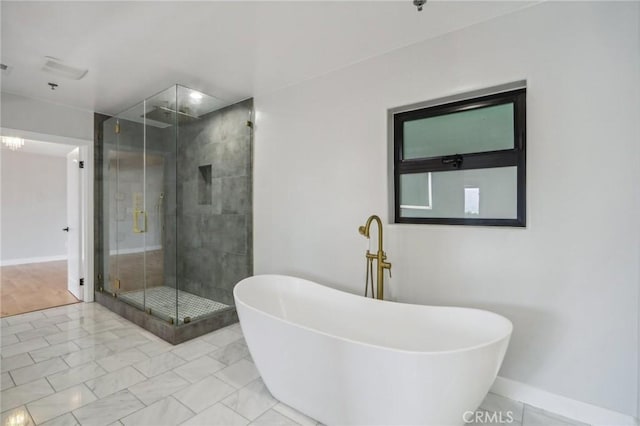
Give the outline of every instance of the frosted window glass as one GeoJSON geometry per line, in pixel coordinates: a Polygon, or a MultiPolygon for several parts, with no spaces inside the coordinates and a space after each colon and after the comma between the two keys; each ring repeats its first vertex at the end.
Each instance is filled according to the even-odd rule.
{"type": "Polygon", "coordinates": [[[413,174],[400,175],[401,205],[401,209],[420,210],[431,209],[431,173],[415,173],[413,174]]]}
{"type": "Polygon", "coordinates": [[[514,148],[514,111],[513,103],[499,105],[404,122],[403,159],[410,159],[436,157],[457,154],[463,154],[510,149],[514,148]]]}
{"type": "Polygon", "coordinates": [[[408,174],[400,175],[400,216],[406,218],[434,218],[517,219],[517,167],[500,167],[496,168],[408,174]],[[429,201],[428,208],[424,208],[427,204],[425,200],[429,201]]]}

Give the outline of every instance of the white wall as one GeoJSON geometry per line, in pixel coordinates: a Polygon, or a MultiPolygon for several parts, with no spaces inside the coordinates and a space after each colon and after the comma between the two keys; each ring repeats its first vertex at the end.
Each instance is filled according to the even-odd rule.
{"type": "Polygon", "coordinates": [[[0,218],[2,263],[23,259],[32,259],[58,257],[66,257],[66,244],[67,234],[61,230],[67,225],[66,212],[66,158],[3,150],[1,161],[1,213],[0,218]]]}
{"type": "Polygon", "coordinates": [[[0,127],[12,129],[17,129],[44,134],[88,140],[93,140],[93,112],[83,110],[3,92],[0,97],[0,127]]]}
{"type": "Polygon", "coordinates": [[[602,3],[550,2],[392,52],[306,82],[255,99],[257,115],[255,147],[255,273],[285,273],[307,277],[332,286],[359,293],[363,291],[366,242],[356,229],[374,212],[388,219],[386,109],[523,79],[528,83],[528,184],[528,225],[526,229],[414,225],[386,225],[386,250],[394,269],[389,294],[397,300],[414,303],[481,307],[501,313],[514,321],[514,335],[500,375],[547,391],[631,415],[637,415],[638,389],[638,309],[640,218],[640,144],[638,139],[640,52],[638,28],[639,3],[602,3]]]}

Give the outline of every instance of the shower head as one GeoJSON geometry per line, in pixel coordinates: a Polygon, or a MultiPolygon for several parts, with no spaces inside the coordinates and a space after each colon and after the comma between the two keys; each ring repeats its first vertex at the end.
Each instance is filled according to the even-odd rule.
{"type": "Polygon", "coordinates": [[[167,107],[161,106],[154,106],[154,108],[143,116],[148,119],[153,120],[167,124],[172,125],[176,124],[176,117],[178,124],[185,124],[197,121],[200,117],[181,111],[177,111],[173,109],[167,107]]]}

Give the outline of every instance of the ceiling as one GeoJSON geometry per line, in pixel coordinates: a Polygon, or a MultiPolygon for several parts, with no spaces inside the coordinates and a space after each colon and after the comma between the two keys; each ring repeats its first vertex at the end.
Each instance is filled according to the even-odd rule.
{"type": "Polygon", "coordinates": [[[230,103],[295,84],[380,54],[530,6],[537,1],[429,1],[422,12],[417,12],[410,0],[389,1],[281,1],[205,1],[111,2],[1,1],[1,61],[11,67],[10,72],[2,74],[2,91],[114,115],[177,82],[230,103]],[[90,70],[82,80],[64,79],[42,71],[46,56],[58,58],[68,65],[90,70]],[[47,86],[48,81],[60,84],[54,92],[47,86]]]}

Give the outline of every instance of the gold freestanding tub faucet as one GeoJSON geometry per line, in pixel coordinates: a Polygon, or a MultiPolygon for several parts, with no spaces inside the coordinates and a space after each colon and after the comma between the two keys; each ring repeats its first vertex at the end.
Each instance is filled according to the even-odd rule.
{"type": "MultiPolygon", "coordinates": [[[[372,215],[367,220],[365,225],[359,227],[359,233],[368,238],[370,237],[370,228],[372,221],[376,221],[378,228],[378,249],[376,254],[372,254],[368,249],[366,253],[367,265],[367,282],[371,269],[371,280],[373,280],[372,271],[372,262],[377,260],[377,287],[376,298],[382,300],[384,299],[384,269],[388,269],[391,277],[391,263],[385,261],[387,256],[383,250],[383,231],[381,219],[376,215],[372,215]]],[[[367,289],[368,281],[365,287],[365,297],[367,294],[367,289]]],[[[373,286],[373,281],[371,281],[371,285],[373,286]]],[[[372,289],[372,298],[373,296],[373,287],[372,289]]]]}

